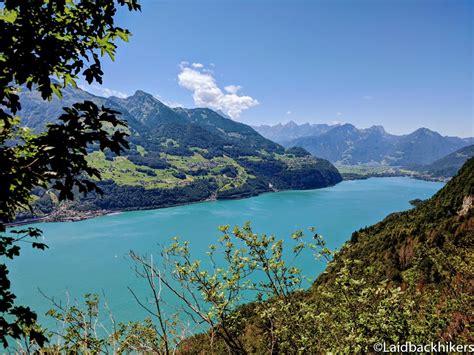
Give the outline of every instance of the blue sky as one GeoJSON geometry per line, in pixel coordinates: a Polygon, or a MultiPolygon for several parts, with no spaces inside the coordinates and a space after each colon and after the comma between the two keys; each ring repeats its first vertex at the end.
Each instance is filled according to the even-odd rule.
{"type": "Polygon", "coordinates": [[[96,93],[128,95],[140,89],[160,97],[164,102],[187,107],[206,106],[226,112],[236,120],[249,124],[271,124],[290,121],[319,123],[348,122],[360,127],[383,124],[390,133],[403,134],[424,126],[446,135],[473,136],[473,19],[474,7],[472,1],[402,0],[265,1],[261,0],[172,0],[168,1],[142,0],[142,12],[137,14],[121,12],[118,18],[119,23],[134,33],[129,44],[120,43],[115,63],[106,61],[104,65],[105,77],[103,87],[91,89],[96,93]]]}

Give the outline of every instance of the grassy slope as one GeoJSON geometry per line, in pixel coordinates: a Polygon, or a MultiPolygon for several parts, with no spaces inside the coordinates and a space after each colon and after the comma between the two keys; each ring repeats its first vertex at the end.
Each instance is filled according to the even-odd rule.
{"type": "MultiPolygon", "coordinates": [[[[255,178],[255,176],[249,173],[234,159],[230,157],[216,157],[209,159],[205,158],[197,151],[191,156],[180,156],[162,153],[161,152],[160,157],[171,165],[165,169],[154,169],[147,166],[139,165],[135,164],[125,157],[114,157],[113,160],[107,160],[102,152],[95,151],[89,154],[88,159],[89,163],[94,167],[99,169],[104,180],[113,180],[117,185],[128,186],[142,186],[146,189],[152,189],[161,188],[168,189],[188,184],[197,180],[215,178],[220,190],[224,190],[241,186],[250,179],[255,178]],[[229,176],[221,173],[223,168],[233,166],[238,174],[235,176],[229,176]],[[198,176],[194,176],[190,173],[200,169],[207,169],[208,173],[198,176]],[[181,177],[177,177],[178,173],[182,173],[181,177]]],[[[258,157],[247,157],[250,159],[258,159],[258,157]]]]}

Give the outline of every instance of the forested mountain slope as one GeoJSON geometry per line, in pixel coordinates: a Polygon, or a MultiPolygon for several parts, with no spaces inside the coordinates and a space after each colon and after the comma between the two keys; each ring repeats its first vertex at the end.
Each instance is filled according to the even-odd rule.
{"type": "MultiPolygon", "coordinates": [[[[61,114],[62,107],[83,100],[90,100],[120,112],[128,124],[130,149],[119,157],[91,149],[88,159],[93,166],[99,169],[104,180],[100,185],[105,193],[104,198],[88,197],[72,207],[83,209],[130,209],[159,207],[214,198],[234,198],[254,195],[262,192],[286,189],[305,189],[318,188],[336,184],[341,180],[340,174],[328,161],[313,157],[303,150],[289,150],[263,137],[249,126],[234,121],[206,108],[189,109],[168,107],[151,95],[139,90],[128,98],[109,97],[105,98],[92,95],[82,90],[69,87],[65,90],[62,101],[56,98],[49,102],[38,100],[37,94],[26,91],[22,92],[20,100],[23,107],[21,114],[27,125],[38,132],[49,122],[61,114]]],[[[50,195],[46,193],[38,203],[44,213],[51,207],[50,195]]]]}
{"type": "Polygon", "coordinates": [[[474,156],[474,145],[469,145],[458,150],[428,165],[414,167],[413,169],[427,175],[435,177],[448,177],[456,175],[459,170],[463,165],[466,161],[474,156]]]}
{"type": "Polygon", "coordinates": [[[462,286],[467,287],[472,281],[472,262],[474,242],[474,159],[470,159],[463,167],[457,176],[448,182],[446,186],[430,199],[425,201],[412,210],[392,214],[381,222],[353,233],[351,239],[336,256],[335,261],[318,280],[317,284],[325,284],[335,277],[337,271],[345,260],[359,260],[363,262],[363,267],[353,270],[360,274],[365,273],[364,269],[370,264],[371,278],[375,281],[387,280],[395,284],[407,285],[409,273],[416,271],[417,276],[416,280],[419,288],[436,287],[450,293],[462,286]]]}

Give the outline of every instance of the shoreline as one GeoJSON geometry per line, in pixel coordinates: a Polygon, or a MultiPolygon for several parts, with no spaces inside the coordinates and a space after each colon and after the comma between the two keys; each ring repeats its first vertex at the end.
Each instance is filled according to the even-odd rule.
{"type": "Polygon", "coordinates": [[[27,218],[9,223],[6,224],[7,229],[8,228],[30,224],[40,223],[55,222],[75,222],[94,218],[106,215],[118,213],[123,211],[103,210],[91,210],[87,211],[65,210],[57,210],[47,215],[31,218],[27,218]]]}
{"type": "MultiPolygon", "coordinates": [[[[143,211],[183,206],[206,202],[214,201],[237,200],[249,198],[265,194],[286,191],[291,191],[291,189],[283,190],[271,189],[273,190],[264,191],[259,193],[251,194],[234,195],[226,198],[218,199],[216,195],[214,194],[207,198],[202,200],[193,201],[157,206],[116,209],[112,209],[90,210],[84,211],[65,209],[60,209],[47,215],[33,218],[28,218],[5,224],[7,228],[30,224],[58,222],[77,222],[103,216],[118,214],[125,212],[143,211]]],[[[334,184],[315,189],[325,188],[334,186],[338,184],[334,184]]],[[[311,188],[306,190],[311,190],[315,188],[311,188]]],[[[344,180],[339,181],[343,182],[344,180]]]]}
{"type": "MultiPolygon", "coordinates": [[[[213,196],[203,200],[159,206],[142,207],[136,208],[112,209],[88,210],[87,211],[69,210],[59,210],[44,216],[20,220],[4,224],[8,228],[30,224],[42,223],[65,222],[78,222],[103,216],[111,216],[120,214],[125,212],[142,211],[152,210],[166,208],[176,207],[212,201],[216,201],[218,200],[213,196]]],[[[245,196],[247,197],[235,198],[236,199],[250,198],[254,196],[245,196]]]]}
{"type": "Polygon", "coordinates": [[[359,174],[345,173],[341,173],[342,178],[343,176],[343,181],[363,180],[371,178],[398,177],[404,177],[411,178],[417,180],[427,181],[432,182],[440,182],[444,183],[448,182],[451,178],[441,177],[438,178],[426,175],[407,174],[401,173],[397,174],[397,173],[364,174],[366,175],[359,174]]]}
{"type": "MultiPolygon", "coordinates": [[[[77,222],[104,216],[120,214],[126,212],[143,211],[167,208],[183,206],[212,201],[239,200],[258,196],[269,193],[289,191],[299,191],[289,189],[287,190],[272,190],[263,192],[253,195],[237,196],[232,198],[218,199],[214,196],[201,200],[160,206],[141,207],[137,208],[111,209],[90,210],[84,211],[62,209],[55,211],[48,215],[33,218],[29,218],[5,224],[7,228],[15,227],[29,224],[59,222],[77,222]]],[[[384,175],[379,175],[375,174],[369,175],[361,175],[350,178],[346,178],[342,173],[343,180],[339,183],[346,181],[365,180],[371,178],[403,177],[432,182],[445,182],[448,180],[432,179],[424,179],[416,176],[399,174],[399,175],[390,174],[384,175]]],[[[316,190],[336,186],[336,184],[314,189],[305,189],[300,191],[309,190],[316,190]]]]}

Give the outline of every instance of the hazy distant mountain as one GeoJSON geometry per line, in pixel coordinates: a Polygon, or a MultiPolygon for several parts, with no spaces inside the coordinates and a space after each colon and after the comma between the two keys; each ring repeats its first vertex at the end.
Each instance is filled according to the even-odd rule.
{"type": "Polygon", "coordinates": [[[292,121],[285,124],[269,125],[252,126],[255,130],[265,137],[273,141],[278,143],[283,144],[287,143],[295,139],[308,136],[316,136],[327,132],[331,129],[339,125],[317,124],[311,124],[307,123],[299,125],[292,121]]]}
{"type": "Polygon", "coordinates": [[[101,104],[105,102],[105,98],[101,98],[93,95],[83,90],[67,87],[62,91],[63,98],[59,99],[54,95],[51,101],[46,101],[41,98],[41,94],[36,91],[28,91],[25,87],[20,94],[20,101],[22,109],[19,113],[22,118],[22,124],[37,131],[43,129],[47,123],[55,122],[60,115],[64,113],[62,108],[66,106],[70,106],[75,103],[87,100],[95,102],[97,104],[101,104]]]}
{"type": "Polygon", "coordinates": [[[435,177],[451,177],[457,174],[460,169],[464,164],[468,160],[472,157],[474,157],[474,145],[469,145],[449,154],[442,158],[437,160],[431,164],[415,168],[419,172],[435,177]]]}
{"type": "Polygon", "coordinates": [[[402,166],[410,164],[429,164],[436,160],[441,158],[467,145],[467,141],[457,137],[443,137],[438,133],[425,128],[421,128],[410,134],[399,137],[395,151],[393,154],[396,158],[393,164],[402,166]]]}
{"type": "MultiPolygon", "coordinates": [[[[326,131],[287,140],[283,139],[287,125],[265,126],[255,128],[263,135],[270,139],[278,133],[278,141],[288,147],[299,146],[304,148],[314,155],[327,159],[334,163],[347,165],[366,164],[379,164],[395,166],[420,165],[429,164],[465,146],[474,143],[472,138],[463,139],[458,137],[452,137],[442,136],[438,133],[425,128],[421,128],[408,135],[393,135],[386,132],[382,126],[375,126],[365,129],[359,129],[351,124],[345,124],[334,126],[328,126],[326,131]]],[[[288,137],[296,132],[303,134],[305,125],[297,125],[293,123],[288,129],[288,137]]]]}

